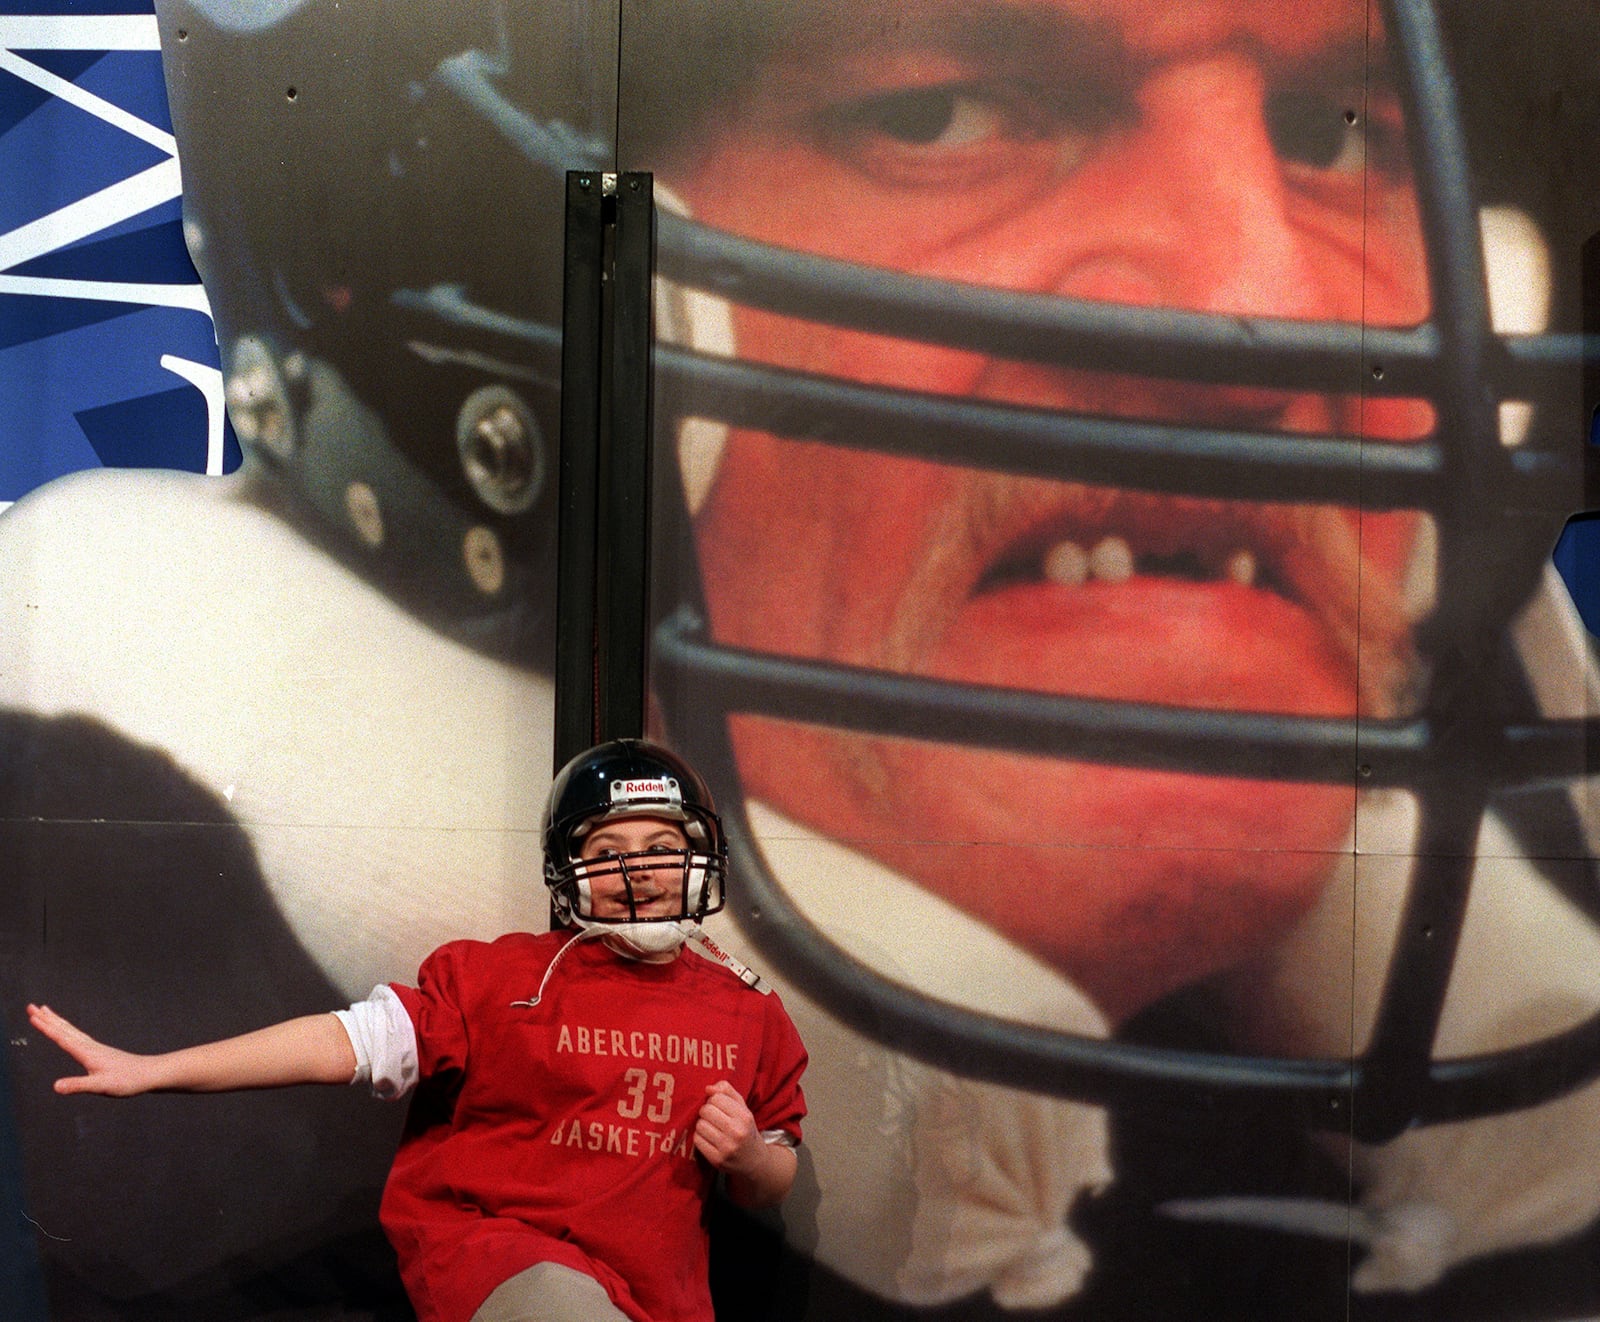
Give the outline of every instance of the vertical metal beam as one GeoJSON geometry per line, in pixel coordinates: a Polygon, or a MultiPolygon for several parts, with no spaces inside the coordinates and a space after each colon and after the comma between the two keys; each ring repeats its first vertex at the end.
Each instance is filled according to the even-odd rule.
{"type": "Polygon", "coordinates": [[[554,770],[594,743],[597,726],[595,695],[597,629],[596,606],[597,504],[601,447],[601,352],[604,239],[602,176],[598,171],[575,171],[567,173],[562,368],[561,431],[559,447],[555,667],[554,770]]]}
{"type": "Polygon", "coordinates": [[[609,435],[604,467],[602,553],[605,570],[599,583],[601,648],[597,698],[599,738],[638,737],[644,733],[650,528],[651,436],[650,360],[652,283],[654,251],[652,175],[638,171],[617,176],[610,309],[609,435]]]}
{"type": "Polygon", "coordinates": [[[650,368],[654,231],[652,176],[648,173],[606,174],[580,171],[568,173],[558,538],[554,764],[556,768],[598,740],[642,735],[645,719],[651,445],[650,368]]]}

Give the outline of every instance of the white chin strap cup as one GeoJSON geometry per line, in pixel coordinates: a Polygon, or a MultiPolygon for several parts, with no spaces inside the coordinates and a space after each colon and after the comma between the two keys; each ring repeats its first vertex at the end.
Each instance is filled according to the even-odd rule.
{"type": "Polygon", "coordinates": [[[680,948],[687,939],[689,923],[685,922],[657,922],[597,925],[603,927],[608,938],[614,938],[632,950],[644,955],[657,955],[671,953],[680,948]]]}

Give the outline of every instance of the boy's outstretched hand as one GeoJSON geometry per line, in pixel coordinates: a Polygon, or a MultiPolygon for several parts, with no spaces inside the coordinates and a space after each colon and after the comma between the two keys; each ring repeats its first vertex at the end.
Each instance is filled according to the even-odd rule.
{"type": "Polygon", "coordinates": [[[87,1072],[82,1075],[61,1077],[55,1081],[54,1090],[59,1094],[90,1093],[123,1097],[132,1096],[148,1091],[155,1085],[151,1068],[151,1058],[119,1050],[99,1042],[46,1006],[29,1004],[27,1010],[29,1020],[34,1028],[59,1046],[87,1072]]]}
{"type": "Polygon", "coordinates": [[[83,1067],[86,1074],[59,1078],[53,1087],[59,1094],[90,1093],[124,1098],[152,1091],[212,1092],[307,1083],[350,1084],[356,1071],[356,1059],[349,1036],[337,1017],[331,1014],[304,1016],[230,1038],[153,1055],[132,1054],[100,1043],[45,1006],[29,1004],[28,1015],[33,1027],[58,1045],[83,1067]]]}

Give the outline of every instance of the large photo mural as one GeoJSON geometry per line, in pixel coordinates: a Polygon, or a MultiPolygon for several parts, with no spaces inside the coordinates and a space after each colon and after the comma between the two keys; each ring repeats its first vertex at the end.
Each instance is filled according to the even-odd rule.
{"type": "Polygon", "coordinates": [[[705,772],[733,844],[727,908],[706,929],[776,986],[811,1055],[797,1183],[778,1211],[711,1213],[719,1318],[1600,1318],[1600,907],[1586,722],[1596,703],[1581,554],[1551,561],[1568,520],[1587,511],[1600,92],[1592,7],[1449,0],[962,0],[434,5],[166,0],[156,6],[189,249],[205,286],[243,466],[229,476],[102,468],[22,491],[0,517],[0,883],[9,1094],[0,1157],[14,1156],[18,1275],[49,1319],[410,1317],[375,1210],[406,1108],[339,1088],[113,1101],[51,1092],[72,1063],[28,1026],[23,1007],[41,1000],[118,1046],[153,1051],[348,1004],[453,938],[547,927],[538,816],[551,778],[565,173],[650,171],[657,201],[649,731],[705,772]]]}

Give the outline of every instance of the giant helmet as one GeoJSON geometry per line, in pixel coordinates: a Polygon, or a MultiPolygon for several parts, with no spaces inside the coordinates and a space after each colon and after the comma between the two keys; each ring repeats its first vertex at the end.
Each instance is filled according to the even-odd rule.
{"type": "MultiPolygon", "coordinates": [[[[1431,1057],[1466,905],[1475,838],[1491,805],[1540,838],[1530,851],[1587,855],[1569,798],[1596,734],[1580,716],[1544,716],[1510,626],[1538,592],[1563,521],[1593,503],[1585,453],[1595,356],[1584,338],[1584,241],[1600,227],[1595,172],[1577,145],[1593,142],[1595,16],[1576,0],[1529,9],[1474,0],[1389,0],[1383,5],[1423,219],[1432,313],[1421,325],[1397,328],[1223,317],[1093,303],[911,277],[748,241],[660,208],[658,324],[694,295],[816,322],[1021,361],[1252,386],[1426,401],[1435,425],[1420,443],[1328,438],[1313,446],[1234,428],[1160,427],[894,390],[755,364],[664,335],[655,352],[656,429],[669,453],[690,405],[698,420],[1019,473],[1196,495],[1425,511],[1438,533],[1437,603],[1415,640],[1429,681],[1417,707],[1386,719],[1338,719],[1176,708],[992,689],[726,649],[707,634],[675,464],[659,466],[671,570],[658,569],[654,666],[668,731],[717,788],[741,882],[732,901],[767,960],[853,1027],[959,1072],[1084,1100],[1280,1099],[1346,1127],[1352,1099],[1361,1137],[1530,1104],[1600,1075],[1600,1017],[1514,1051],[1464,1060],[1431,1057]],[[1369,1049],[1357,1060],[1278,1059],[1141,1047],[1007,1023],[921,995],[854,960],[811,923],[764,861],[741,805],[725,717],[761,711],[871,732],[1074,759],[1253,779],[1401,787],[1415,795],[1423,822],[1405,921],[1369,1049]],[[1553,260],[1550,329],[1504,333],[1491,322],[1481,216],[1493,204],[1535,217],[1553,260]],[[1521,53],[1574,93],[1532,105],[1517,93],[1521,53]],[[712,693],[723,719],[685,720],[671,698],[712,693]],[[1523,407],[1513,436],[1506,403],[1523,407]]],[[[616,159],[616,49],[714,45],[716,22],[752,25],[747,6],[613,6],[581,3],[341,6],[322,0],[164,0],[161,31],[184,156],[190,239],[219,318],[233,417],[263,491],[336,552],[437,627],[534,669],[546,667],[552,614],[564,172],[648,166],[746,74],[733,55],[683,80],[642,85],[631,118],[656,136],[616,159]]],[[[1568,898],[1600,922],[1600,881],[1589,867],[1568,898]]],[[[762,39],[781,41],[780,6],[762,39]]]]}

